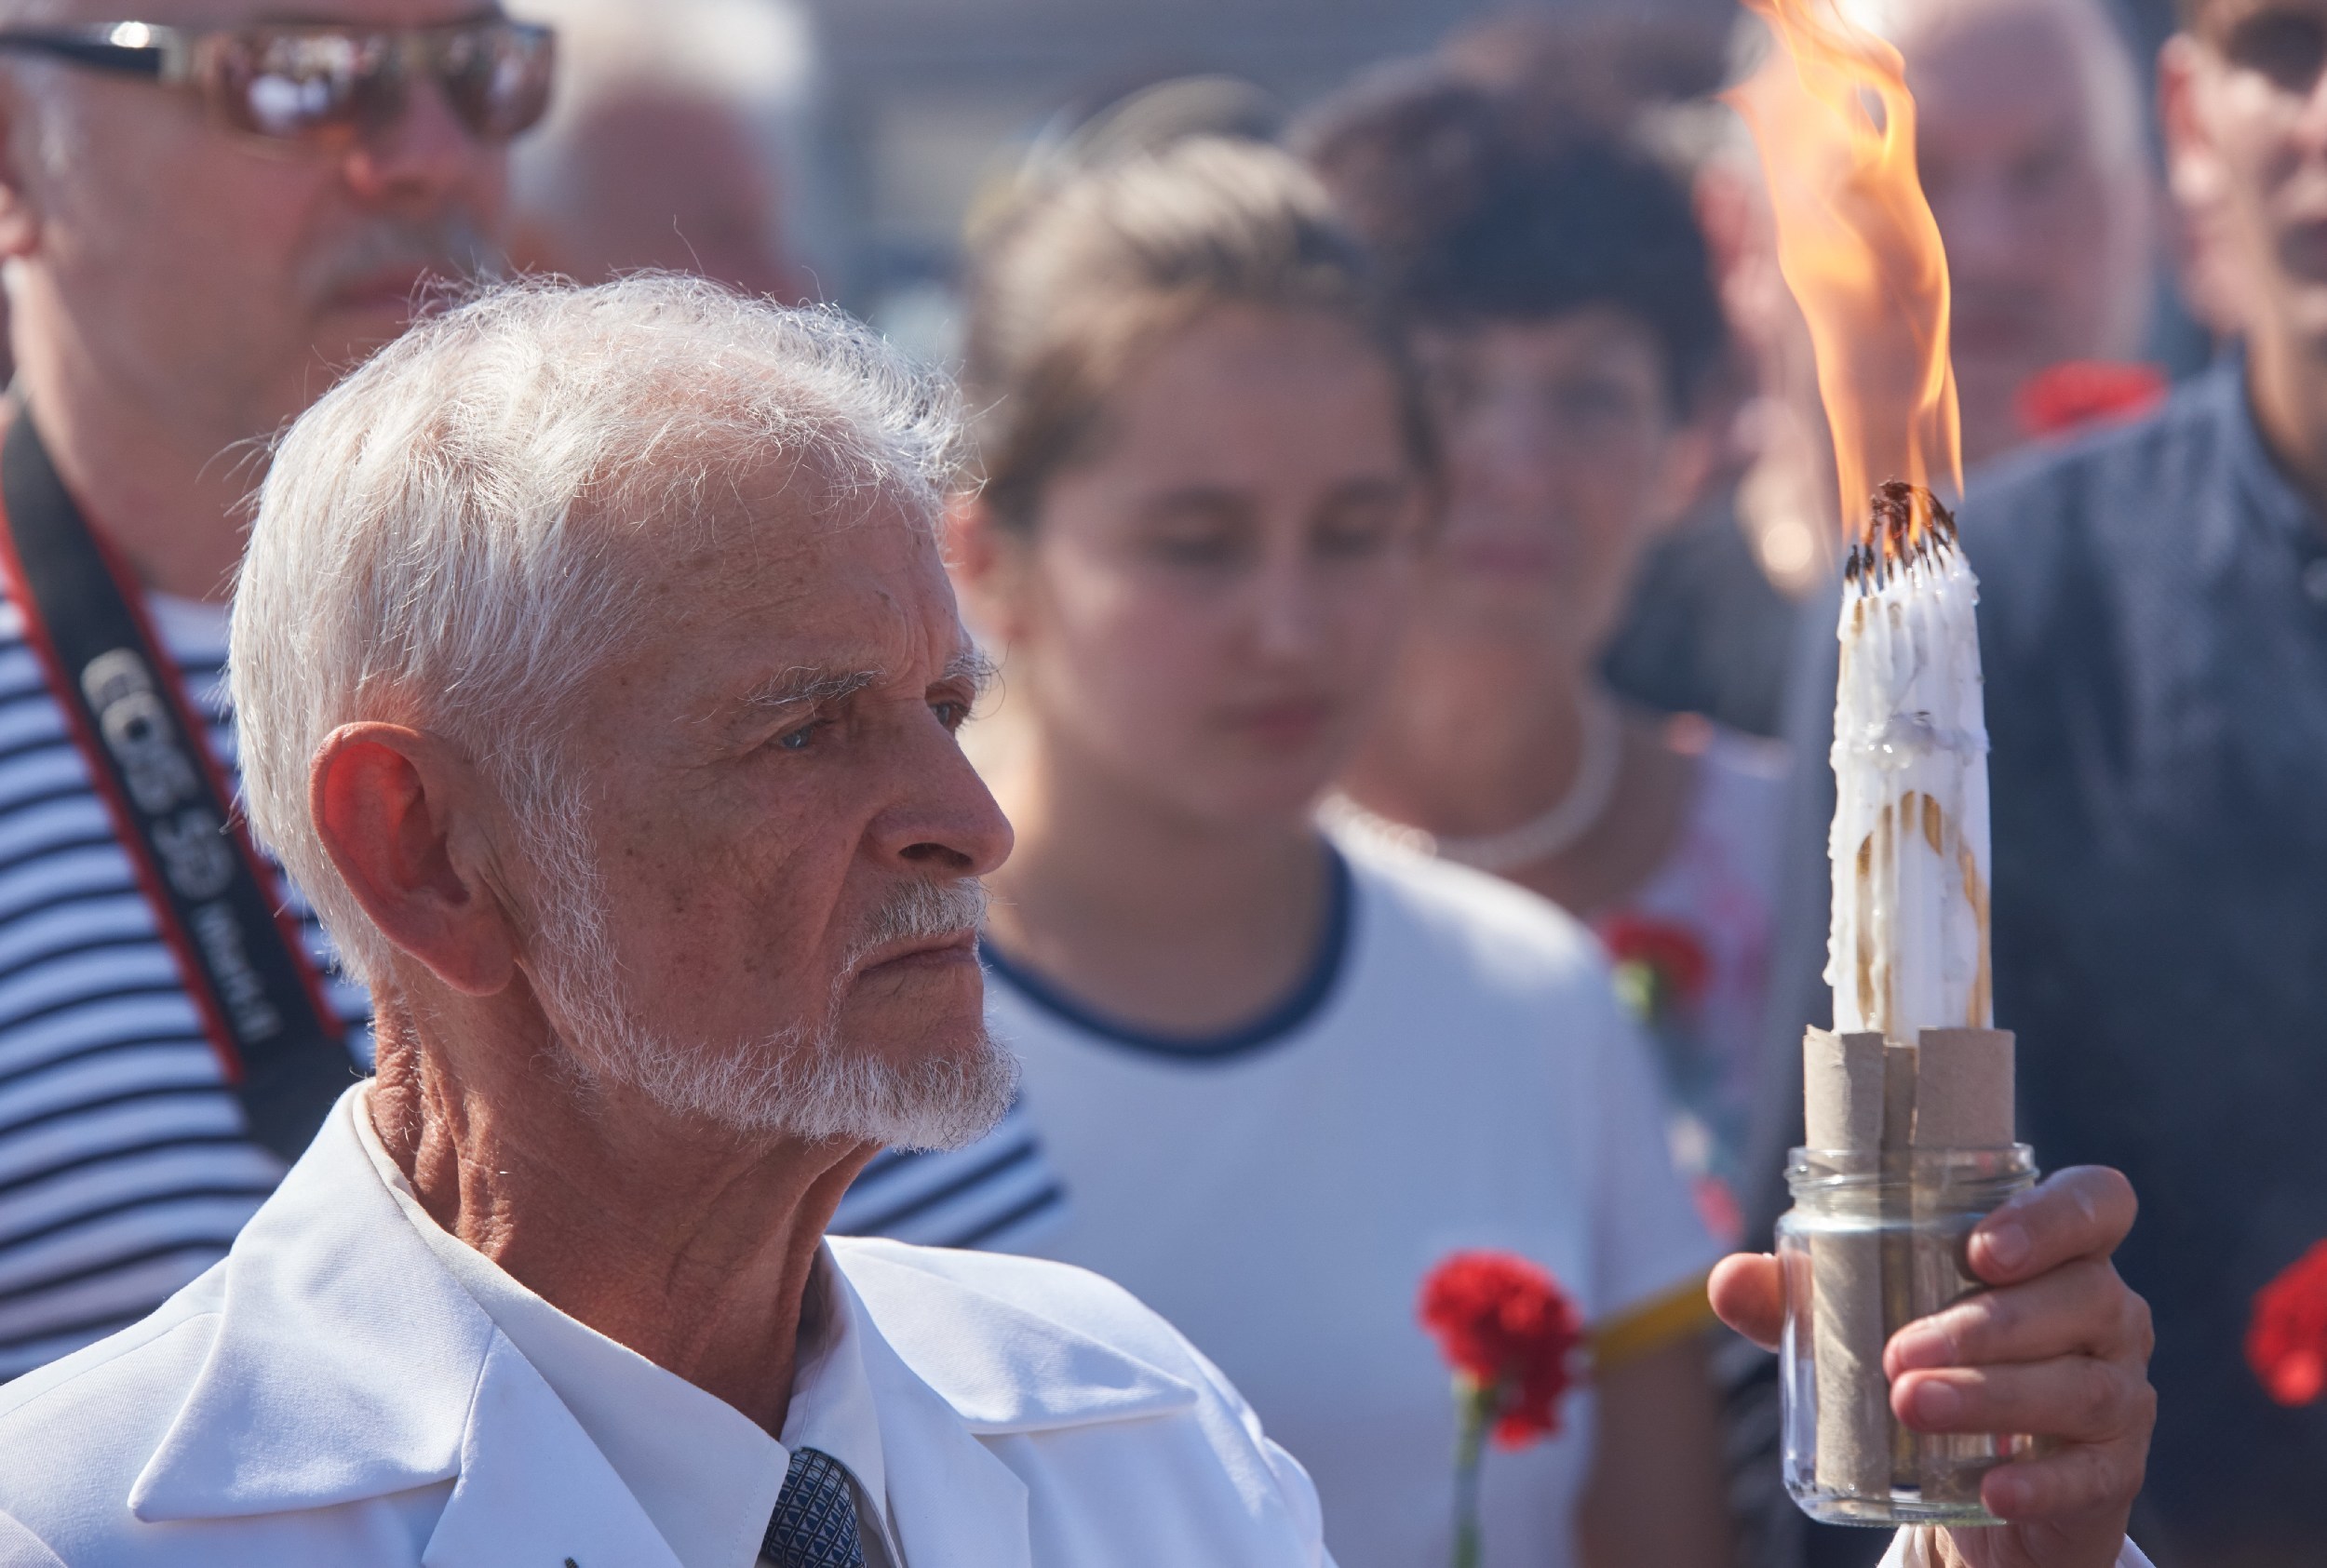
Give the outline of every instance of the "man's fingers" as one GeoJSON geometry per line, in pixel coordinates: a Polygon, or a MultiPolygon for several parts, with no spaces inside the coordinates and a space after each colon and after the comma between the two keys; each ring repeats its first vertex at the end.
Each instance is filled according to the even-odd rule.
{"type": "Polygon", "coordinates": [[[1930,1433],[1999,1433],[2054,1438],[2077,1444],[2106,1444],[2145,1429],[2154,1416],[2154,1393],[2145,1380],[2123,1365],[2082,1356],[2068,1356],[2032,1364],[1909,1372],[1892,1383],[1890,1398],[1894,1414],[1912,1429],[1930,1433]]]}
{"type": "Polygon", "coordinates": [[[1715,1311],[1731,1329],[1766,1348],[1776,1348],[1782,1330],[1783,1300],[1779,1260],[1767,1254],[1740,1253],[1724,1258],[1715,1266],[1708,1282],[1708,1297],[1715,1311]]]}
{"type": "Polygon", "coordinates": [[[1979,1224],[1971,1240],[1969,1254],[1974,1273],[1990,1284],[2009,1284],[2030,1279],[2075,1258],[2107,1256],[2131,1229],[2138,1207],[2131,1185],[2121,1173],[2108,1168],[2087,1166],[2061,1171],[2032,1190],[2017,1195],[1979,1224]]]}
{"type": "Polygon", "coordinates": [[[1996,1517],[2009,1521],[2067,1519],[2095,1510],[2121,1514],[2129,1499],[2136,1495],[2144,1481],[2145,1444],[2129,1442],[2102,1448],[2079,1447],[2014,1461],[1988,1472],[1980,1488],[1983,1505],[1996,1517]]]}
{"type": "Polygon", "coordinates": [[[2038,1361],[2066,1355],[2146,1358],[2151,1345],[2149,1312],[2143,1299],[2124,1285],[2109,1262],[2084,1257],[2026,1282],[1979,1293],[1900,1330],[1886,1347],[1885,1371],[1893,1378],[1909,1370],[2038,1361]]]}

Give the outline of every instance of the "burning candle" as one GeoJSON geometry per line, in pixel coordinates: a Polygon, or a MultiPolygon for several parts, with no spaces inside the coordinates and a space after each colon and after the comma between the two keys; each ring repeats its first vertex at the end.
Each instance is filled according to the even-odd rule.
{"type": "Polygon", "coordinates": [[[2033,1178],[2027,1150],[2012,1144],[2012,1038],[1990,1027],[1988,793],[1973,577],[1939,490],[1961,493],[1957,403],[1947,355],[1948,290],[1944,248],[1915,171],[1914,107],[1896,49],[1847,20],[1834,0],[1748,0],[1769,21],[1777,45],[1767,66],[1731,100],[1752,126],[1768,177],[1782,270],[1809,328],[1836,461],[1843,518],[1855,520],[1839,612],[1829,966],[1836,1025],[1805,1039],[1805,1144],[1789,1170],[1796,1205],[1778,1227],[1788,1271],[1784,1417],[1788,1491],[1816,1517],[1849,1521],[1988,1521],[1978,1502],[1981,1473],[2016,1450],[2017,1439],[1918,1436],[1892,1419],[1881,1361],[1890,1335],[1977,1286],[1959,1263],[1968,1222],[2033,1178]]]}
{"type": "Polygon", "coordinates": [[[1905,1043],[1928,1028],[1987,1028],[1993,1023],[1989,959],[1989,837],[1985,733],[1974,613],[1977,586],[1945,508],[1927,491],[1894,482],[1877,491],[1867,525],[1847,560],[1839,632],[1841,651],[1832,756],[1837,799],[1829,845],[1833,882],[1828,982],[1834,988],[1835,1027],[1840,1033],[1872,1032],[1905,1043]]]}
{"type": "Polygon", "coordinates": [[[1935,488],[1961,491],[1957,410],[1947,351],[1949,297],[1944,247],[1915,172],[1914,106],[1896,49],[1848,20],[1833,0],[1752,0],[1778,44],[1767,66],[1731,100],[1753,127],[1769,181],[1782,270],[1809,324],[1834,445],[1843,518],[1858,520],[1838,628],[1842,650],[1832,758],[1838,789],[1831,842],[1833,886],[1828,971],[1838,1033],[1872,1032],[1911,1045],[1923,1028],[1985,1028],[1991,1022],[1987,958],[1989,851],[1984,724],[1974,614],[1976,584],[1935,488]]]}

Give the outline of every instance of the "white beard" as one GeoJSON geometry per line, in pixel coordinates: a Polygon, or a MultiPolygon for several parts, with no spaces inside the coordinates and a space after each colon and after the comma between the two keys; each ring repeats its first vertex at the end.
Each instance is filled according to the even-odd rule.
{"type": "MultiPolygon", "coordinates": [[[[933,1150],[962,1146],[992,1130],[1014,1103],[1018,1063],[978,1025],[973,1038],[941,1056],[898,1062],[840,1039],[829,1022],[814,1029],[796,1025],[758,1039],[722,1044],[678,1039],[653,1027],[638,1010],[610,938],[602,884],[577,811],[544,812],[527,833],[539,928],[533,981],[561,1028],[571,1065],[587,1083],[628,1088],[678,1117],[707,1123],[755,1141],[786,1137],[933,1150]]],[[[952,935],[979,924],[987,899],[982,885],[969,881],[906,883],[852,950],[835,984],[832,1012],[864,956],[896,940],[952,935]]]]}
{"type": "Polygon", "coordinates": [[[739,1049],[681,1044],[642,1029],[625,1029],[611,1050],[599,1046],[576,1052],[577,1061],[592,1078],[636,1091],[674,1115],[706,1121],[754,1139],[790,1136],[812,1141],[868,1142],[921,1150],[964,1146],[992,1129],[1013,1103],[1018,1077],[1017,1062],[980,1026],[973,1039],[943,1057],[901,1064],[845,1045],[826,1029],[812,1037],[795,1029],[739,1049]]]}

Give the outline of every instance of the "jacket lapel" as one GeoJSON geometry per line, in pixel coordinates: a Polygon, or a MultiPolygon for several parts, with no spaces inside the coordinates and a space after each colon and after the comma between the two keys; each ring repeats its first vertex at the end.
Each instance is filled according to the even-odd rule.
{"type": "Polygon", "coordinates": [[[487,1315],[438,1268],[373,1174],[349,1120],[358,1090],[335,1106],[323,1132],[243,1231],[224,1262],[222,1312],[202,1368],[167,1434],[137,1480],[128,1500],[134,1515],[147,1522],[247,1516],[350,1502],[450,1479],[458,1470],[463,1427],[493,1331],[487,1315]]]}
{"type": "Polygon", "coordinates": [[[505,1338],[496,1333],[484,1362],[460,1456],[458,1481],[422,1558],[423,1568],[679,1568],[676,1559],[618,1476],[544,1380],[505,1338]]]}
{"type": "MultiPolygon", "coordinates": [[[[827,1241],[849,1297],[870,1322],[867,1339],[885,1342],[908,1369],[940,1397],[974,1435],[993,1435],[1046,1430],[1159,1414],[1194,1407],[1199,1398],[1190,1385],[1113,1345],[1102,1343],[1067,1323],[954,1277],[963,1256],[879,1240],[827,1241]]],[[[1022,1260],[986,1259],[986,1263],[1025,1266],[1022,1260]]]]}
{"type": "Polygon", "coordinates": [[[351,1119],[362,1112],[359,1087],[342,1099],[316,1140],[237,1240],[225,1265],[222,1313],[200,1374],[129,1494],[132,1512],[146,1522],[243,1517],[348,1504],[448,1481],[455,1483],[422,1561],[436,1568],[679,1568],[658,1532],[562,1402],[417,1237],[371,1167],[351,1119]]]}
{"type": "MultiPolygon", "coordinates": [[[[679,1568],[658,1531],[555,1393],[433,1256],[381,1184],[355,1132],[360,1089],[343,1099],[316,1142],[239,1239],[223,1267],[222,1316],[201,1371],[129,1495],[133,1513],[150,1522],[253,1516],[352,1503],[451,1481],[454,1484],[422,1561],[434,1568],[679,1568]]],[[[850,1242],[834,1248],[836,1291],[856,1327],[880,1427],[891,1520],[911,1568],[1031,1568],[1029,1487],[986,1441],[1177,1412],[1197,1403],[1194,1387],[1146,1361],[954,1276],[971,1265],[883,1243],[850,1242]]]]}
{"type": "Polygon", "coordinates": [[[858,1322],[865,1373],[879,1414],[889,1507],[902,1552],[912,1568],[1031,1568],[1027,1486],[972,1433],[960,1413],[907,1365],[875,1325],[845,1277],[837,1280],[838,1291],[858,1322]]]}
{"type": "Polygon", "coordinates": [[[854,1315],[879,1416],[891,1508],[903,1551],[913,1568],[1031,1568],[1029,1487],[982,1439],[1145,1417],[1189,1408],[1198,1400],[1194,1388],[1145,1362],[927,1266],[933,1255],[886,1243],[849,1240],[832,1247],[838,1295],[854,1315]]]}

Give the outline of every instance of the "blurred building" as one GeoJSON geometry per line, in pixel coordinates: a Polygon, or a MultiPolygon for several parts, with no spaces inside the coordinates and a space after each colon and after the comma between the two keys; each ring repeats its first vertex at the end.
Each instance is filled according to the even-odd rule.
{"type": "MultiPolygon", "coordinates": [[[[807,0],[819,24],[827,144],[848,244],[838,297],[909,338],[937,330],[963,219],[974,198],[1048,126],[1158,78],[1203,72],[1240,75],[1298,107],[1376,62],[1429,51],[1455,26],[1510,7],[1502,0],[807,0]]],[[[1624,0],[1623,11],[1718,20],[1730,13],[1729,0],[1624,0]]],[[[1616,8],[1612,0],[1587,0],[1557,9],[1616,8]]]]}
{"type": "MultiPolygon", "coordinates": [[[[1372,64],[1433,49],[1457,26],[1512,9],[1663,18],[1720,28],[1740,10],[1732,0],[801,0],[815,20],[821,64],[817,97],[829,244],[818,248],[825,295],[870,315],[918,347],[941,348],[962,221],[977,194],[1048,126],[1158,78],[1204,72],[1243,76],[1298,108],[1372,64]]],[[[2172,0],[2117,0],[2143,54],[2170,29],[2172,0]]]]}

